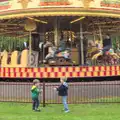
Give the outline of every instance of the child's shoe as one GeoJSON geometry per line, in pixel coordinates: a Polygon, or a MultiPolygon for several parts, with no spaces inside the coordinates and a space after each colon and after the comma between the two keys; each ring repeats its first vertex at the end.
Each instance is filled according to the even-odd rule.
{"type": "Polygon", "coordinates": [[[34,107],[32,110],[35,111],[34,107]]]}
{"type": "Polygon", "coordinates": [[[38,109],[35,109],[36,112],[40,112],[42,110],[38,109]]]}
{"type": "Polygon", "coordinates": [[[64,112],[67,113],[71,111],[67,110],[64,112]]]}

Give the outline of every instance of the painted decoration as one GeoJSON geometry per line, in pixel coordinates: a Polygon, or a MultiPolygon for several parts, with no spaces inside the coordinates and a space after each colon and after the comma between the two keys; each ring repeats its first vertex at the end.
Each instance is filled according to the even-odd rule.
{"type": "Polygon", "coordinates": [[[26,9],[30,1],[31,3],[31,0],[18,0],[18,3],[21,3],[22,8],[25,9],[26,9]]]}
{"type": "Polygon", "coordinates": [[[38,67],[38,52],[34,51],[31,52],[31,57],[29,55],[29,51],[27,50],[23,50],[22,52],[18,51],[13,51],[12,53],[8,53],[5,49],[4,51],[0,53],[0,66],[3,67],[13,68],[13,67],[17,68],[22,67],[38,67]],[[8,64],[8,58],[10,60],[8,64]],[[18,61],[20,61],[19,65],[18,62],[18,61]],[[31,58],[31,60],[29,59],[31,58]]]}
{"type": "Polygon", "coordinates": [[[120,0],[95,0],[91,2],[90,5],[91,8],[100,8],[109,9],[113,9],[120,10],[120,0]]]}
{"type": "Polygon", "coordinates": [[[14,10],[21,9],[36,8],[51,7],[84,7],[83,2],[82,0],[0,0],[0,11],[14,10]]]}
{"type": "Polygon", "coordinates": [[[0,10],[10,9],[9,8],[11,7],[10,2],[10,0],[0,0],[0,10]]]}
{"type": "Polygon", "coordinates": [[[62,6],[69,6],[67,7],[71,6],[78,7],[83,7],[83,1],[81,0],[40,0],[40,6],[59,6],[57,7],[62,6]]]}
{"type": "Polygon", "coordinates": [[[89,9],[87,8],[91,9],[104,10],[102,11],[107,10],[120,10],[120,0],[0,0],[0,12],[2,15],[2,12],[7,11],[13,11],[30,9],[51,8],[49,7],[55,8],[53,7],[62,8],[80,8],[89,9]]]}

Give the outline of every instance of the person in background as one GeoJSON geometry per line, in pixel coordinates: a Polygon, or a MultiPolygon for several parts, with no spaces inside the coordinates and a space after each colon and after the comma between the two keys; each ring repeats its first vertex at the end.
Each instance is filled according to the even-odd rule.
{"type": "Polygon", "coordinates": [[[63,37],[63,35],[61,35],[61,37],[58,50],[61,51],[65,50],[66,48],[66,43],[63,37]]]}
{"type": "MultiPolygon", "coordinates": [[[[95,56],[91,59],[97,59],[99,57],[97,56],[106,55],[104,54],[112,48],[112,42],[109,34],[106,34],[105,38],[103,40],[103,48],[98,54],[94,55],[95,56]]],[[[117,55],[116,54],[116,56],[117,56],[117,55]]]]}
{"type": "Polygon", "coordinates": [[[43,53],[44,54],[43,50],[44,52],[44,43],[41,39],[39,42],[39,62],[40,64],[43,63],[43,58],[44,60],[43,56],[44,57],[43,53]]]}
{"type": "Polygon", "coordinates": [[[69,48],[71,47],[71,41],[72,43],[71,38],[68,37],[66,43],[66,47],[69,48]]]}
{"type": "Polygon", "coordinates": [[[23,43],[24,45],[24,49],[29,49],[29,41],[28,40],[23,43]]]}
{"type": "Polygon", "coordinates": [[[62,78],[60,79],[61,85],[59,87],[55,88],[54,89],[58,91],[58,95],[62,97],[62,102],[64,106],[64,110],[66,114],[67,112],[68,114],[69,110],[67,102],[68,90],[68,84],[66,82],[67,79],[66,78],[62,78]]]}
{"type": "Polygon", "coordinates": [[[31,89],[32,99],[33,103],[32,108],[33,111],[38,111],[39,112],[40,111],[39,106],[40,102],[39,101],[39,95],[42,91],[43,90],[39,89],[40,81],[38,79],[34,79],[33,81],[33,85],[31,89]]]}
{"type": "Polygon", "coordinates": [[[110,50],[112,47],[112,42],[109,34],[106,34],[106,35],[103,41],[103,51],[102,49],[103,53],[104,55],[105,53],[105,52],[110,50]]]}
{"type": "Polygon", "coordinates": [[[95,44],[98,49],[101,50],[102,50],[102,44],[100,39],[99,39],[95,41],[97,43],[95,44]]]}
{"type": "Polygon", "coordinates": [[[55,51],[54,56],[54,58],[56,54],[65,50],[66,48],[66,42],[63,37],[63,35],[61,35],[60,44],[59,42],[58,50],[55,51]]]}

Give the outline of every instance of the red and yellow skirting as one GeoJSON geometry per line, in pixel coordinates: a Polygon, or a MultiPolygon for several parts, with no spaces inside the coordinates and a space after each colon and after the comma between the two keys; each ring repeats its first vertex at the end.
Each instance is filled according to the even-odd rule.
{"type": "Polygon", "coordinates": [[[51,67],[35,68],[0,68],[0,77],[3,78],[57,78],[64,77],[64,76],[72,78],[75,77],[94,77],[111,76],[119,76],[120,74],[120,66],[96,66],[92,67],[51,67]]]}

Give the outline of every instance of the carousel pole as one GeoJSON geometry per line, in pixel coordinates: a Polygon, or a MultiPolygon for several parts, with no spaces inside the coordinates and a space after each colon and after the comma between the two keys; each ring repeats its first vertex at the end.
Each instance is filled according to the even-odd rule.
{"type": "Polygon", "coordinates": [[[32,36],[31,38],[32,31],[36,30],[37,26],[36,27],[36,22],[35,21],[30,19],[26,19],[25,24],[25,30],[29,32],[29,51],[28,55],[29,53],[28,57],[29,56],[28,60],[30,61],[28,61],[30,68],[31,66],[31,58],[32,48],[31,44],[32,46],[32,36]]]}
{"type": "Polygon", "coordinates": [[[93,34],[94,39],[94,43],[96,39],[95,32],[93,34]]]}
{"type": "Polygon", "coordinates": [[[31,34],[31,30],[29,33],[29,61],[31,66],[31,58],[32,48],[31,44],[32,46],[32,41],[31,34]]]}
{"type": "Polygon", "coordinates": [[[94,42],[96,41],[95,30],[94,24],[93,26],[93,32],[94,30],[93,34],[94,42]]]}
{"type": "MultiPolygon", "coordinates": [[[[45,27],[46,26],[42,25],[42,30],[43,28],[42,35],[44,36],[42,41],[43,43],[42,51],[41,49],[40,52],[40,56],[43,56],[40,58],[41,63],[44,63],[45,55],[45,50],[44,45],[46,41],[45,34],[46,36],[45,31],[45,27]],[[41,50],[42,52],[43,50],[42,55],[41,54],[41,50]]],[[[40,39],[40,41],[39,44],[41,41],[40,39]]],[[[39,35],[39,37],[40,37],[40,36],[39,35]]]]}
{"type": "Polygon", "coordinates": [[[99,26],[99,30],[100,40],[102,44],[102,35],[101,26],[99,26]]]}
{"type": "Polygon", "coordinates": [[[83,65],[84,64],[84,60],[83,47],[83,35],[82,22],[80,22],[80,40],[81,52],[81,64],[83,65]]]}
{"type": "MultiPolygon", "coordinates": [[[[72,32],[70,35],[71,42],[70,46],[71,52],[72,53],[72,46],[73,48],[72,39],[72,32]]],[[[72,27],[70,23],[70,31],[72,31],[72,27]]],[[[71,56],[71,61],[72,59],[72,55],[71,56]]],[[[74,65],[73,61],[72,64],[73,65],[74,65]]]]}
{"type": "MultiPolygon", "coordinates": [[[[72,32],[71,33],[69,36],[70,41],[71,40],[70,48],[72,51],[72,32]]],[[[70,23],[70,31],[72,31],[72,26],[71,25],[70,23]]]]}
{"type": "Polygon", "coordinates": [[[59,30],[59,24],[58,17],[56,17],[54,23],[54,35],[55,45],[58,46],[59,42],[58,35],[59,37],[58,33],[59,34],[58,28],[59,30]]]}

